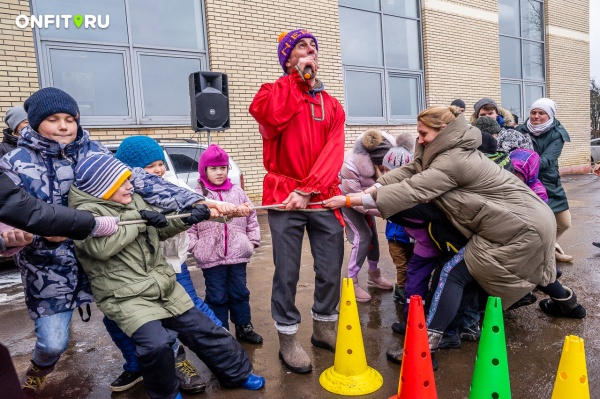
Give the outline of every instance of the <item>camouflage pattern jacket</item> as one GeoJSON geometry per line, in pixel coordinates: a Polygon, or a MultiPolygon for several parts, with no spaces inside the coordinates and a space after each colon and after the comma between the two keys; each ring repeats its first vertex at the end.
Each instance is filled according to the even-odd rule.
{"type": "MultiPolygon", "coordinates": [[[[14,183],[33,196],[52,204],[68,205],[68,193],[74,178],[74,169],[79,159],[99,153],[111,154],[101,143],[90,140],[88,132],[80,127],[74,143],[62,145],[55,141],[44,137],[29,127],[22,130],[18,149],[8,154],[0,160],[0,169],[4,170],[14,183]]],[[[29,314],[33,319],[71,310],[93,300],[89,280],[75,257],[73,240],[69,239],[58,243],[49,242],[40,236],[35,236],[33,242],[20,252],[17,259],[21,272],[29,314]]],[[[202,199],[201,195],[169,185],[157,177],[146,173],[140,167],[133,170],[132,182],[135,190],[149,203],[167,208],[182,209],[202,199]]]]}

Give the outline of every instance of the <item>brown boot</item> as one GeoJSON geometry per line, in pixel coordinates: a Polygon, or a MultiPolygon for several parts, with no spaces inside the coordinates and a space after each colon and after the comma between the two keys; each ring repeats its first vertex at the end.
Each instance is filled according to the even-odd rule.
{"type": "Polygon", "coordinates": [[[335,321],[321,321],[313,319],[313,334],[311,340],[312,345],[321,348],[328,350],[335,353],[336,337],[335,327],[336,323],[335,321]]]}
{"type": "Polygon", "coordinates": [[[558,243],[555,243],[555,257],[557,262],[563,262],[567,263],[569,262],[573,262],[574,258],[570,255],[565,254],[563,250],[558,243]]]}
{"type": "Polygon", "coordinates": [[[367,285],[370,286],[376,287],[380,289],[387,290],[393,290],[393,284],[382,276],[380,268],[372,270],[368,270],[368,276],[367,285]]]}
{"type": "Polygon", "coordinates": [[[278,331],[280,346],[279,357],[286,367],[291,371],[295,373],[302,374],[308,373],[312,371],[312,365],[309,357],[299,343],[296,334],[284,334],[278,331]]]}
{"type": "Polygon", "coordinates": [[[50,366],[46,367],[40,367],[36,365],[31,360],[31,365],[26,372],[24,381],[22,386],[22,390],[26,397],[34,397],[39,391],[42,387],[45,381],[45,377],[53,371],[55,366],[54,364],[50,366]]]}

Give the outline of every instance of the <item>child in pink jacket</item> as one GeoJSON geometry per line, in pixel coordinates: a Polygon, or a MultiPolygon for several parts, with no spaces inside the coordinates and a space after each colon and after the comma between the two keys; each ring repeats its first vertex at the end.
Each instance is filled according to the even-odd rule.
{"type": "MultiPolygon", "coordinates": [[[[193,255],[198,267],[202,269],[204,275],[206,288],[205,302],[220,320],[225,328],[229,327],[229,314],[235,326],[236,338],[255,344],[262,344],[262,337],[253,330],[249,300],[250,293],[246,283],[246,269],[247,263],[260,242],[260,232],[256,212],[252,211],[248,217],[237,217],[226,223],[209,222],[196,224],[187,231],[190,238],[189,250],[193,255]]],[[[197,191],[202,193],[208,199],[228,202],[237,205],[245,203],[252,207],[251,201],[241,187],[233,184],[227,176],[229,168],[229,158],[227,153],[217,145],[211,144],[201,155],[198,166],[200,177],[198,182],[197,191]]]]}

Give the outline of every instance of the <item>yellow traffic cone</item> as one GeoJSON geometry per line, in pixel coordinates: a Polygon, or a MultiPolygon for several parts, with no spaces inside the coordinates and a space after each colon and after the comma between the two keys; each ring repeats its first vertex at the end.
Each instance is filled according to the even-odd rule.
{"type": "Polygon", "coordinates": [[[569,334],[565,339],[551,399],[590,399],[584,344],[584,339],[569,334]]]}
{"type": "Polygon", "coordinates": [[[334,364],[320,375],[319,381],[322,387],[328,391],[341,395],[352,396],[365,395],[376,391],[383,385],[383,378],[379,372],[367,365],[365,352],[352,278],[343,278],[342,290],[334,364]]]}

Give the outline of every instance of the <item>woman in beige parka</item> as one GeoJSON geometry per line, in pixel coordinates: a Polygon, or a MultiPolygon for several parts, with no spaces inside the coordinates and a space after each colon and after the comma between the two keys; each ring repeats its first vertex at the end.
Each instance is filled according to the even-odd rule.
{"type": "MultiPolygon", "coordinates": [[[[376,207],[385,219],[421,203],[431,203],[441,209],[451,222],[469,241],[444,267],[427,318],[430,349],[435,351],[444,331],[457,314],[464,286],[474,280],[491,295],[500,297],[505,310],[537,286],[551,297],[540,302],[541,309],[550,315],[579,318],[585,317],[585,309],[579,304],[573,291],[557,282],[554,252],[556,226],[551,209],[530,189],[514,175],[498,166],[476,149],[482,141],[480,131],[468,124],[457,108],[452,107],[431,107],[418,114],[417,130],[419,134],[413,162],[386,174],[372,187],[355,196],[337,196],[325,201],[328,207],[357,206],[376,207]]],[[[387,356],[401,359],[401,352],[391,353],[387,356]]]]}

